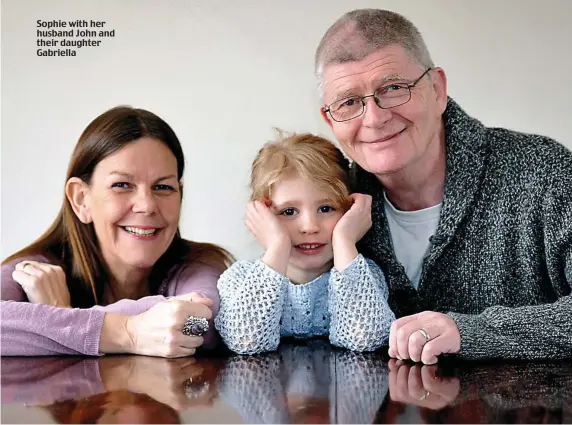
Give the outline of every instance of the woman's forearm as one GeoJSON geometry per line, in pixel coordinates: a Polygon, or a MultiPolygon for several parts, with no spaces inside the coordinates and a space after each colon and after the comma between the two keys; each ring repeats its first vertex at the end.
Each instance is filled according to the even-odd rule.
{"type": "Polygon", "coordinates": [[[1,356],[34,356],[57,355],[99,355],[99,340],[105,313],[94,309],[74,309],[53,307],[41,304],[34,304],[26,302],[1,301],[0,318],[1,356]]]}

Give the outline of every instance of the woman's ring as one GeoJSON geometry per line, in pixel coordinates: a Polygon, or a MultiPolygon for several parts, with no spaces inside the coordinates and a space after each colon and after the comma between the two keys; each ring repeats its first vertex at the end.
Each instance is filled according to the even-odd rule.
{"type": "Polygon", "coordinates": [[[201,336],[205,334],[209,329],[209,324],[206,318],[194,316],[189,316],[186,320],[182,330],[182,333],[188,336],[201,336]]]}
{"type": "Polygon", "coordinates": [[[25,273],[26,273],[26,270],[25,270],[27,266],[32,266],[32,263],[28,261],[23,261],[21,264],[21,271],[25,273]]]}

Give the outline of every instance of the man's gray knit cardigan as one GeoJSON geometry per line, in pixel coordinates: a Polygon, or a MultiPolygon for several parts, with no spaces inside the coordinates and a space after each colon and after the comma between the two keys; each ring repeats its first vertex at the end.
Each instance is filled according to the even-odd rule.
{"type": "Polygon", "coordinates": [[[449,99],[444,118],[447,157],[445,191],[438,228],[431,240],[431,249],[424,261],[418,289],[414,288],[394,254],[384,209],[383,187],[375,177],[354,164],[355,191],[372,195],[372,227],[360,244],[360,250],[379,264],[386,276],[390,290],[390,306],[398,317],[425,311],[447,312],[455,321],[460,331],[461,345],[460,357],[468,359],[502,358],[507,359],[559,359],[572,357],[572,152],[549,138],[496,128],[488,128],[466,114],[453,100],[449,99]]]}

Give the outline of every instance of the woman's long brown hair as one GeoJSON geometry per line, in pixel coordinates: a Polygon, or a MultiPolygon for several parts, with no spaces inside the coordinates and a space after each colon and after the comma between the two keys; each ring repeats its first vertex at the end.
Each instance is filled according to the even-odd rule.
{"type": "MultiPolygon", "coordinates": [[[[108,270],[101,255],[93,225],[82,223],[75,214],[68,199],[64,194],[63,204],[55,220],[45,233],[31,244],[7,258],[3,264],[18,258],[33,255],[45,255],[62,267],[65,272],[70,293],[72,306],[86,308],[98,304],[102,299],[104,288],[109,278],[108,270]]],[[[91,122],[81,135],[72,155],[66,176],[66,182],[74,176],[89,184],[96,165],[105,158],[127,145],[143,137],[151,137],[164,143],[177,159],[177,173],[179,182],[183,176],[185,161],[181,145],[175,133],[165,121],[151,112],[126,106],[119,106],[106,111],[91,122]]],[[[189,241],[182,238],[178,229],[170,246],[153,267],[149,278],[151,294],[156,293],[163,281],[182,268],[201,264],[214,268],[222,273],[233,261],[231,254],[223,248],[213,244],[189,241]]]]}

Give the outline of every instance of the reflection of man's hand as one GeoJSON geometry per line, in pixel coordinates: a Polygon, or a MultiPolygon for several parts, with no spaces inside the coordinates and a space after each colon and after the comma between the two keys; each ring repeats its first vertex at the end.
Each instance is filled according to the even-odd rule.
{"type": "Polygon", "coordinates": [[[436,375],[438,368],[437,366],[422,366],[418,364],[414,365],[408,364],[398,360],[392,359],[388,362],[389,374],[389,390],[391,399],[398,402],[415,405],[435,410],[441,409],[456,399],[460,390],[460,383],[457,377],[446,378],[440,377],[436,375]]]}
{"type": "Polygon", "coordinates": [[[170,359],[165,358],[142,356],[120,356],[103,358],[100,361],[100,373],[108,390],[119,389],[126,389],[132,392],[145,393],[156,400],[169,406],[178,411],[182,411],[191,408],[211,405],[216,393],[215,383],[216,373],[204,373],[209,368],[207,364],[202,365],[195,359],[190,357],[170,359]]]}

